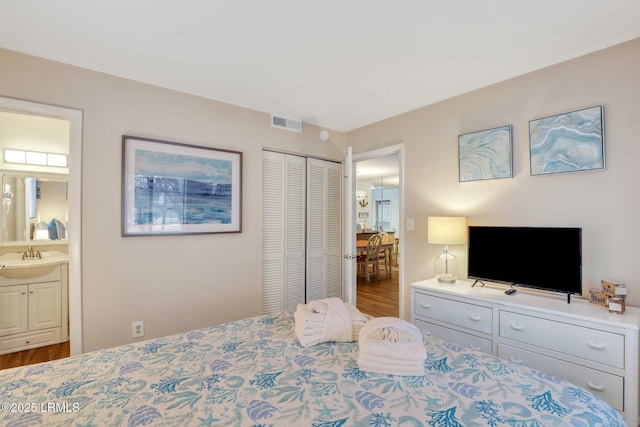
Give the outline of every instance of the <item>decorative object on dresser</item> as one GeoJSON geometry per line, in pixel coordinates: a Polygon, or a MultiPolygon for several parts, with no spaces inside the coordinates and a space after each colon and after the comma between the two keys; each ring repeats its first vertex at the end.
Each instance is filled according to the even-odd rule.
{"type": "Polygon", "coordinates": [[[442,254],[438,255],[435,261],[435,273],[439,282],[452,284],[456,282],[457,274],[457,261],[454,255],[449,252],[449,245],[462,245],[466,243],[466,238],[467,230],[465,217],[428,217],[428,243],[445,245],[442,254]]]}
{"type": "Polygon", "coordinates": [[[411,321],[426,334],[497,356],[528,367],[537,372],[542,371],[582,387],[606,401],[622,414],[629,426],[638,425],[638,357],[640,308],[627,307],[626,314],[613,316],[582,298],[576,299],[569,306],[561,298],[533,290],[508,296],[504,292],[504,286],[489,284],[483,287],[473,287],[471,282],[459,281],[454,285],[443,285],[432,279],[411,284],[412,309],[411,321]]]}
{"type": "Polygon", "coordinates": [[[608,308],[610,313],[623,314],[626,309],[626,303],[627,289],[625,284],[605,280],[601,280],[601,290],[589,290],[589,299],[591,303],[604,306],[608,308]]]}

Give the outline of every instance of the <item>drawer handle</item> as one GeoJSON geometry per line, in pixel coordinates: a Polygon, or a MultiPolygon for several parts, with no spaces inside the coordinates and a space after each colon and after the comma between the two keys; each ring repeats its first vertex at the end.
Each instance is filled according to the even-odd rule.
{"type": "Polygon", "coordinates": [[[604,350],[606,346],[604,343],[589,341],[587,345],[593,349],[600,350],[604,350]]]}
{"type": "Polygon", "coordinates": [[[514,363],[518,364],[522,364],[522,360],[514,357],[510,357],[509,360],[514,363]]]}
{"type": "Polygon", "coordinates": [[[430,330],[423,330],[423,333],[428,336],[431,336],[432,335],[432,331],[430,330]]]}
{"type": "Polygon", "coordinates": [[[474,321],[479,321],[483,318],[479,315],[474,313],[471,313],[469,316],[470,319],[474,321]]]}
{"type": "Polygon", "coordinates": [[[472,344],[469,346],[472,350],[479,351],[481,350],[481,347],[477,345],[472,344]]]}
{"type": "Polygon", "coordinates": [[[421,307],[427,309],[431,308],[431,304],[427,303],[421,303],[421,307]]]}
{"type": "Polygon", "coordinates": [[[25,342],[26,344],[30,344],[30,340],[26,340],[25,342]]]}
{"type": "Polygon", "coordinates": [[[594,383],[590,381],[587,382],[588,387],[596,391],[600,392],[604,391],[605,387],[603,385],[594,383]]]}
{"type": "Polygon", "coordinates": [[[521,324],[516,322],[514,322],[510,324],[511,328],[517,331],[522,331],[524,328],[525,327],[521,324]]]}

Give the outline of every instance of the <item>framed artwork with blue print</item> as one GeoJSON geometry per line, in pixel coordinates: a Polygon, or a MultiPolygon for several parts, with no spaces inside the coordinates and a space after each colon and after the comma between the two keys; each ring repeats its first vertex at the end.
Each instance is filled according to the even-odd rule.
{"type": "Polygon", "coordinates": [[[511,124],[505,126],[464,134],[458,136],[459,164],[459,181],[462,182],[506,178],[512,178],[512,147],[511,124]]]}
{"type": "Polygon", "coordinates": [[[605,168],[605,159],[603,121],[603,105],[583,109],[529,121],[531,176],[603,169],[605,168]]]}
{"type": "Polygon", "coordinates": [[[122,141],[122,236],[138,236],[225,233],[241,232],[241,196],[242,152],[217,149],[124,135],[122,141]]]}

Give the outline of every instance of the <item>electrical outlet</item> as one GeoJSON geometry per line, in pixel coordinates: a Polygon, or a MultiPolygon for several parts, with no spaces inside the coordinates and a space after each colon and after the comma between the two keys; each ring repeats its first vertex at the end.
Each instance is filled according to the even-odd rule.
{"type": "Polygon", "coordinates": [[[136,338],[143,337],[145,333],[144,330],[144,321],[137,321],[132,323],[132,338],[136,338]]]}

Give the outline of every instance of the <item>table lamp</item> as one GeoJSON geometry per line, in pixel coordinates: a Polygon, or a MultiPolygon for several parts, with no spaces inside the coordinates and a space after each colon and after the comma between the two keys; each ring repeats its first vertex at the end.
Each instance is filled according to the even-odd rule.
{"type": "Polygon", "coordinates": [[[438,282],[442,283],[451,284],[456,283],[457,273],[457,260],[455,256],[449,252],[449,245],[460,245],[465,244],[467,231],[465,217],[428,217],[428,243],[433,244],[445,244],[443,253],[437,256],[435,262],[435,272],[438,282]]]}

